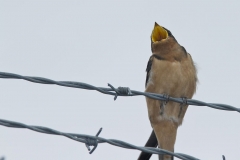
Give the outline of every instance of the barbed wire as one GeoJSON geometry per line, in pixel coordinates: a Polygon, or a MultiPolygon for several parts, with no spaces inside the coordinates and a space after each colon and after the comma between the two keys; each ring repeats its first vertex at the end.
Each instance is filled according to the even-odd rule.
{"type": "MultiPolygon", "coordinates": [[[[0,78],[15,79],[21,79],[32,82],[36,83],[47,84],[53,84],[66,87],[78,88],[82,89],[91,90],[95,90],[101,93],[110,95],[114,96],[114,100],[116,100],[118,96],[137,96],[142,95],[154,99],[164,101],[172,101],[183,104],[184,103],[190,105],[202,106],[206,106],[217,109],[229,111],[236,111],[240,113],[240,109],[229,105],[223,104],[212,103],[208,103],[192,99],[180,98],[176,98],[160,94],[131,90],[127,87],[120,87],[116,88],[109,84],[107,85],[111,88],[98,87],[88,84],[80,82],[68,81],[56,81],[49,79],[41,77],[36,77],[24,76],[12,73],[0,72],[0,78]]],[[[165,150],[157,148],[147,147],[141,147],[133,145],[129,143],[118,140],[112,139],[107,139],[99,137],[98,136],[102,130],[102,127],[95,136],[87,135],[83,134],[67,133],[62,132],[45,127],[39,126],[30,126],[22,123],[6,120],[0,119],[0,125],[8,127],[19,128],[26,128],[38,132],[48,134],[59,135],[64,136],[73,140],[84,143],[89,151],[90,154],[96,149],[99,143],[108,143],[112,145],[124,148],[131,149],[139,150],[145,152],[153,154],[166,154],[171,155],[183,160],[197,160],[199,159],[186,154],[180,153],[175,153],[165,150]],[[94,146],[91,150],[90,146],[94,146]]],[[[223,158],[225,160],[224,155],[223,158]]]]}
{"type": "Polygon", "coordinates": [[[240,113],[240,108],[237,108],[227,104],[209,103],[203,102],[198,100],[181,98],[176,98],[168,96],[161,94],[151,93],[147,92],[143,92],[132,90],[131,91],[129,87],[120,87],[116,88],[109,84],[107,85],[111,88],[98,87],[85,83],[80,82],[68,81],[56,81],[49,79],[41,77],[36,77],[24,76],[16,74],[3,72],[0,72],[0,78],[15,79],[21,79],[32,82],[36,83],[47,84],[53,84],[66,87],[78,88],[82,89],[91,90],[95,90],[101,93],[110,95],[114,96],[114,100],[116,100],[118,96],[137,96],[141,95],[150,98],[158,100],[167,101],[172,101],[183,104],[184,103],[190,105],[201,106],[205,106],[216,109],[228,111],[236,111],[240,113]]]}
{"type": "Polygon", "coordinates": [[[140,150],[141,151],[153,154],[166,154],[171,155],[183,160],[199,160],[199,159],[189,155],[181,153],[175,153],[162,149],[158,148],[146,147],[142,147],[136,146],[126,142],[114,139],[106,139],[98,136],[102,130],[102,128],[101,127],[96,136],[93,136],[84,134],[66,133],[62,132],[49,128],[41,126],[32,126],[17,122],[6,120],[0,119],[0,125],[8,127],[19,128],[24,128],[38,132],[48,134],[64,136],[73,140],[84,143],[88,149],[90,154],[95,150],[98,145],[98,143],[107,143],[116,146],[128,149],[140,150]],[[91,150],[89,146],[94,146],[92,150],[91,150]]]}

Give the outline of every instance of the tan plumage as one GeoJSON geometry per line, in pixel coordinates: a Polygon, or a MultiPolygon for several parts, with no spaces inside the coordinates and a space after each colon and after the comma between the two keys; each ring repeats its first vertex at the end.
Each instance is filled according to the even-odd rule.
{"type": "MultiPolygon", "coordinates": [[[[185,48],[180,45],[176,40],[169,30],[155,23],[155,25],[151,36],[152,44],[151,43],[152,51],[152,55],[149,60],[147,68],[146,89],[145,91],[155,93],[164,94],[168,95],[172,97],[182,97],[191,98],[195,92],[197,79],[196,70],[190,54],[186,52],[185,48]]],[[[178,126],[182,124],[183,118],[187,109],[187,105],[180,107],[181,104],[171,101],[167,102],[162,102],[154,99],[146,98],[148,110],[148,114],[151,125],[154,131],[151,135],[146,145],[146,146],[151,147],[156,147],[158,144],[158,147],[163,149],[168,150],[173,152],[177,133],[178,126]]],[[[151,156],[151,154],[145,153],[141,153],[138,160],[148,160],[151,156]]],[[[166,155],[162,156],[160,155],[158,160],[172,160],[173,157],[166,155]]]]}

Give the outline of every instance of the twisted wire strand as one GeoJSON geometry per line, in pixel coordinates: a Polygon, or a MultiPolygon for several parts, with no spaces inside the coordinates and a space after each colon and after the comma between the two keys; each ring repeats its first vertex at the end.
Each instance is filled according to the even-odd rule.
{"type": "Polygon", "coordinates": [[[61,132],[53,129],[41,126],[32,126],[17,122],[1,119],[0,120],[0,125],[8,127],[17,128],[23,128],[31,130],[38,132],[47,134],[64,136],[70,139],[87,144],[91,141],[93,141],[93,144],[97,145],[99,143],[107,143],[116,146],[128,149],[131,149],[138,150],[153,154],[166,154],[171,155],[183,160],[199,160],[199,159],[189,155],[180,153],[174,153],[163,149],[148,147],[142,147],[136,146],[132,144],[122,141],[114,139],[106,139],[101,137],[97,137],[100,132],[95,136],[87,135],[84,134],[68,133],[61,132]]]}
{"type": "MultiPolygon", "coordinates": [[[[13,79],[21,79],[32,82],[36,83],[47,84],[53,84],[61,86],[68,87],[83,89],[90,90],[95,90],[101,93],[110,95],[115,96],[113,100],[116,100],[118,96],[137,96],[142,95],[153,99],[166,101],[167,100],[173,101],[179,103],[184,103],[184,100],[180,97],[181,98],[167,97],[162,94],[151,93],[147,92],[142,92],[133,90],[129,90],[131,89],[127,87],[121,87],[115,88],[110,84],[107,85],[111,88],[98,87],[85,83],[80,82],[68,81],[56,81],[49,79],[41,77],[36,77],[24,76],[16,74],[3,72],[0,72],[0,78],[13,79]]],[[[237,108],[230,105],[224,104],[212,103],[208,103],[197,100],[191,99],[186,99],[187,104],[190,105],[201,106],[205,106],[216,109],[228,111],[235,111],[240,113],[240,108],[237,108]]]]}
{"type": "MultiPolygon", "coordinates": [[[[169,97],[164,96],[166,95],[153,93],[136,91],[131,89],[127,87],[121,87],[115,88],[110,84],[107,85],[111,88],[98,87],[85,83],[80,82],[68,81],[56,81],[49,79],[41,77],[36,77],[24,76],[12,73],[0,72],[0,78],[13,79],[21,79],[35,83],[46,84],[53,84],[66,87],[78,88],[82,89],[91,90],[95,90],[101,93],[110,95],[115,96],[113,100],[116,100],[118,96],[137,96],[142,95],[153,99],[165,101],[168,100],[173,101],[179,103],[187,103],[188,105],[205,106],[216,109],[228,111],[235,111],[240,113],[240,108],[238,108],[225,104],[212,103],[208,103],[192,99],[188,99],[169,97]]],[[[199,160],[192,156],[181,153],[175,153],[165,150],[157,148],[147,147],[141,147],[130,144],[129,143],[114,139],[107,139],[98,137],[102,129],[99,130],[96,136],[87,135],[83,134],[67,133],[61,132],[50,128],[39,126],[30,126],[22,123],[16,122],[0,119],[0,125],[8,127],[19,128],[24,128],[32,130],[38,132],[48,134],[65,136],[66,137],[73,140],[84,143],[88,149],[90,154],[94,151],[99,143],[108,143],[112,145],[128,149],[134,149],[153,154],[168,154],[179,158],[183,160],[199,160]],[[95,147],[91,150],[89,146],[93,146],[95,147]]],[[[223,158],[225,160],[224,155],[223,158]]]]}

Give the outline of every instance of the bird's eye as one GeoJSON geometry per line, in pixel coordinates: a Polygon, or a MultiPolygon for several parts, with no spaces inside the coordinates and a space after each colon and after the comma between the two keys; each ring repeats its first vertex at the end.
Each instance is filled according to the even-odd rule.
{"type": "Polygon", "coordinates": [[[162,27],[155,22],[155,25],[153,30],[152,33],[151,37],[153,42],[157,42],[165,39],[168,37],[168,32],[162,27]]]}

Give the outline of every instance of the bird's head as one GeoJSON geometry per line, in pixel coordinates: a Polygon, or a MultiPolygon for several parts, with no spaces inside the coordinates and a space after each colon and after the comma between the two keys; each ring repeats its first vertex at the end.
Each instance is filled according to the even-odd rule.
{"type": "Polygon", "coordinates": [[[152,51],[153,53],[157,53],[161,52],[162,54],[166,54],[172,50],[176,49],[175,48],[174,46],[177,46],[178,44],[176,40],[172,34],[169,30],[161,26],[155,22],[155,23],[151,36],[151,41],[152,51]]]}

